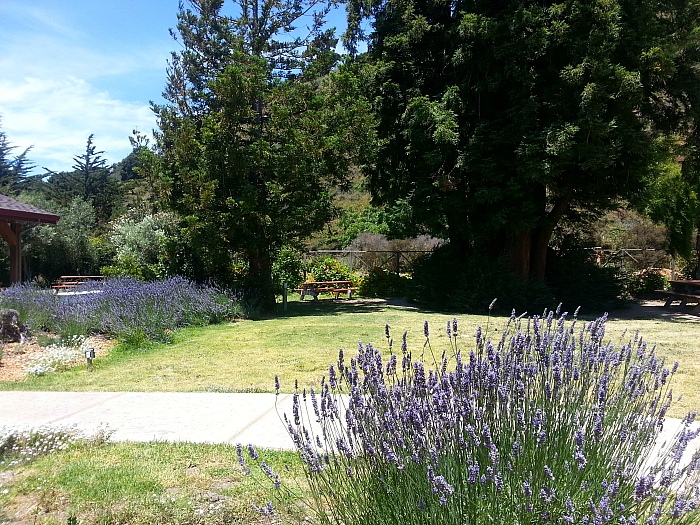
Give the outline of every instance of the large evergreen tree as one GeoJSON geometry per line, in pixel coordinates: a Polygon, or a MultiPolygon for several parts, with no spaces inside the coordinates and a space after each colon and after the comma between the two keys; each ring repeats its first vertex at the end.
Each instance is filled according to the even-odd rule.
{"type": "MultiPolygon", "coordinates": [[[[633,203],[674,157],[694,130],[700,95],[698,28],[700,24],[700,6],[696,0],[664,0],[641,2],[634,0],[567,0],[562,2],[522,0],[381,0],[377,2],[354,0],[350,3],[350,41],[357,41],[358,21],[368,15],[374,22],[368,45],[373,77],[368,87],[379,121],[380,150],[376,163],[367,170],[369,185],[379,205],[405,198],[413,207],[415,220],[429,226],[433,233],[447,236],[456,255],[464,258],[473,250],[508,259],[511,270],[523,277],[544,277],[549,241],[558,222],[583,210],[595,214],[611,207],[622,196],[633,203]]],[[[697,178],[697,171],[690,169],[696,150],[687,148],[688,177],[697,178]]]]}
{"type": "Polygon", "coordinates": [[[313,0],[240,0],[235,3],[238,17],[224,15],[224,1],[197,0],[180,9],[178,29],[182,51],[173,54],[164,96],[169,104],[155,107],[161,131],[156,135],[158,156],[152,158],[151,172],[158,175],[160,191],[168,205],[183,217],[182,234],[189,244],[189,270],[193,277],[224,277],[235,253],[242,253],[248,261],[252,287],[259,289],[265,308],[274,304],[271,274],[273,253],[285,244],[294,243],[319,228],[332,216],[331,186],[344,183],[351,164],[357,157],[362,143],[371,143],[371,122],[359,97],[356,77],[346,72],[330,72],[337,59],[332,32],[320,30],[328,6],[313,0]],[[308,21],[307,35],[295,37],[294,24],[302,24],[308,21]]]}

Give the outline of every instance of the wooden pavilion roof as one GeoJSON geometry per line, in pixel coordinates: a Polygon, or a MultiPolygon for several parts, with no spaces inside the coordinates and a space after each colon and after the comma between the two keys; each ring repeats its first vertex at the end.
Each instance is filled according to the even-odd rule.
{"type": "Polygon", "coordinates": [[[11,222],[28,222],[56,224],[60,217],[31,205],[20,202],[4,195],[0,195],[0,221],[11,222]]]}

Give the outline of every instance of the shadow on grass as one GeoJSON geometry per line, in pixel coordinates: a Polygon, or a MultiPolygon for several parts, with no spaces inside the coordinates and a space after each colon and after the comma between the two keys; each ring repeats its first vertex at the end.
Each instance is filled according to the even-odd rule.
{"type": "Polygon", "coordinates": [[[423,312],[430,315],[438,312],[411,305],[400,299],[354,299],[350,300],[326,298],[316,300],[295,300],[289,301],[287,311],[283,311],[282,303],[278,304],[278,311],[266,318],[282,319],[307,316],[329,316],[353,314],[375,313],[388,308],[399,308],[417,312],[423,312]]]}
{"type": "MultiPolygon", "coordinates": [[[[322,298],[316,301],[310,299],[300,300],[294,298],[288,302],[287,312],[283,311],[281,301],[276,312],[260,319],[283,319],[308,316],[337,316],[349,314],[365,314],[376,313],[389,308],[405,309],[409,311],[423,313],[427,316],[434,315],[443,315],[460,317],[467,315],[488,316],[488,311],[477,313],[449,312],[415,306],[401,299],[386,299],[362,298],[349,300],[343,299],[322,298]]],[[[692,307],[684,307],[674,306],[669,308],[663,307],[663,301],[646,301],[628,300],[622,302],[620,307],[609,311],[607,316],[611,320],[655,320],[677,322],[700,322],[700,315],[691,314],[692,307]]],[[[600,318],[606,311],[580,311],[578,317],[580,321],[590,322],[600,318]]],[[[516,312],[516,315],[524,318],[543,315],[542,311],[535,312],[516,312]]],[[[492,318],[506,318],[510,316],[503,312],[493,312],[492,318]]],[[[563,307],[562,311],[568,311],[568,318],[572,320],[574,312],[563,307]]]]}

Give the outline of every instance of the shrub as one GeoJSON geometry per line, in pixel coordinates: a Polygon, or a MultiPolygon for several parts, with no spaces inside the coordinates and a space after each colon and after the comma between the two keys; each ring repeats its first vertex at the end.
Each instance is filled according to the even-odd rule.
{"type": "Polygon", "coordinates": [[[360,281],[359,294],[368,297],[401,297],[405,296],[411,281],[407,277],[399,276],[394,272],[390,272],[382,268],[372,268],[367,275],[360,281]]]}
{"type": "MultiPolygon", "coordinates": [[[[473,349],[463,355],[457,319],[447,323],[450,344],[441,354],[432,349],[426,321],[424,351],[434,362],[434,369],[413,358],[404,337],[401,354],[390,353],[387,360],[371,344],[361,345],[357,356],[346,362],[342,351],[319,391],[293,395],[293,414],[284,420],[304,465],[312,497],[311,506],[319,523],[345,524],[479,524],[606,523],[617,524],[698,523],[700,453],[683,467],[684,451],[700,431],[691,429],[696,413],[686,416],[677,434],[659,448],[654,448],[673,396],[670,384],[679,364],[668,367],[638,335],[620,347],[605,341],[605,316],[578,329],[562,315],[558,321],[550,314],[524,321],[514,316],[498,341],[487,340],[479,328],[473,349]]],[[[276,486],[281,489],[280,477],[262,462],[261,466],[276,486]]],[[[275,512],[270,501],[259,509],[265,513],[275,512]]],[[[257,452],[251,447],[248,454],[257,461],[257,452]]],[[[238,460],[246,463],[241,451],[238,460]]]]}
{"type": "Polygon", "coordinates": [[[86,351],[89,347],[85,336],[72,336],[61,342],[49,345],[44,352],[27,367],[27,373],[36,376],[42,376],[74,365],[81,357],[84,361],[86,351]]]}
{"type": "Polygon", "coordinates": [[[114,279],[86,284],[75,290],[88,293],[69,296],[59,296],[31,285],[16,285],[3,291],[1,295],[3,307],[17,309],[20,313],[20,319],[36,328],[57,333],[65,337],[73,335],[106,334],[135,345],[153,341],[170,341],[175,330],[186,326],[210,324],[240,315],[240,308],[237,298],[216,287],[199,285],[182,278],[176,277],[167,280],[147,282],[124,278],[114,279]]]}
{"type": "Polygon", "coordinates": [[[562,252],[552,251],[548,257],[547,274],[547,282],[557,302],[561,302],[571,308],[580,307],[589,311],[606,311],[620,307],[622,298],[624,294],[624,279],[619,269],[612,267],[601,267],[593,259],[590,251],[583,249],[571,249],[562,252]]]}
{"type": "Polygon", "coordinates": [[[83,437],[76,429],[68,427],[44,428],[23,431],[9,428],[0,428],[0,466],[12,467],[16,465],[26,464],[42,456],[51,454],[74,447],[83,437]]]}
{"type": "Polygon", "coordinates": [[[419,257],[414,264],[413,285],[410,291],[411,299],[417,303],[441,310],[452,310],[481,313],[494,297],[498,297],[497,309],[506,305],[514,307],[518,311],[542,311],[548,304],[561,303],[573,310],[578,307],[591,311],[619,308],[624,290],[624,282],[618,270],[610,267],[599,267],[590,257],[590,252],[583,250],[549,251],[546,280],[531,279],[525,282],[510,271],[505,260],[492,261],[480,254],[471,254],[466,265],[454,255],[449,245],[438,247],[430,256],[419,257]]]}
{"type": "Polygon", "coordinates": [[[653,296],[655,290],[665,290],[668,286],[668,280],[658,269],[649,269],[633,274],[627,278],[626,287],[628,293],[635,298],[647,298],[653,296]]]}
{"type": "Polygon", "coordinates": [[[290,248],[283,248],[277,255],[273,264],[272,272],[273,278],[277,293],[281,293],[284,283],[287,283],[289,289],[297,288],[304,280],[304,265],[301,256],[297,251],[290,248]]]}
{"type": "Polygon", "coordinates": [[[352,272],[348,267],[343,265],[331,257],[320,257],[322,258],[317,258],[308,263],[306,269],[307,273],[311,275],[314,281],[347,281],[352,279],[352,272]]]}
{"type": "Polygon", "coordinates": [[[118,277],[125,277],[143,280],[144,278],[144,270],[142,266],[139,266],[133,258],[129,256],[123,256],[116,259],[112,265],[104,266],[99,269],[102,276],[115,278],[118,277]]]}
{"type": "Polygon", "coordinates": [[[413,266],[413,278],[409,296],[412,301],[435,309],[482,313],[496,296],[498,300],[496,306],[497,310],[504,305],[511,305],[519,311],[541,311],[554,300],[549,287],[541,281],[535,280],[526,282],[513,275],[508,269],[504,261],[492,262],[482,255],[474,254],[469,257],[468,264],[464,264],[453,252],[449,244],[439,247],[427,256],[418,257],[413,266]]]}

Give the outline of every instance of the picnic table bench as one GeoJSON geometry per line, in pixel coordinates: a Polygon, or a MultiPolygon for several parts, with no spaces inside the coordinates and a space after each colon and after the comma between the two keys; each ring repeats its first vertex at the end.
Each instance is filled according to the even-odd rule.
{"type": "Polygon", "coordinates": [[[347,293],[348,298],[351,299],[353,293],[358,289],[352,286],[352,281],[317,281],[315,282],[308,282],[302,283],[300,288],[294,290],[300,293],[300,299],[303,300],[305,296],[312,296],[314,300],[318,300],[318,295],[321,293],[333,293],[335,300],[339,298],[341,293],[347,293]]]}
{"type": "Polygon", "coordinates": [[[57,279],[56,284],[51,287],[57,292],[61,290],[71,289],[90,281],[99,281],[104,280],[104,276],[62,276],[57,279]]]}
{"type": "Polygon", "coordinates": [[[655,290],[656,294],[666,298],[665,307],[671,307],[674,301],[680,301],[679,306],[682,307],[689,303],[695,303],[696,305],[690,313],[695,314],[700,313],[700,280],[669,280],[672,290],[655,290]]]}

